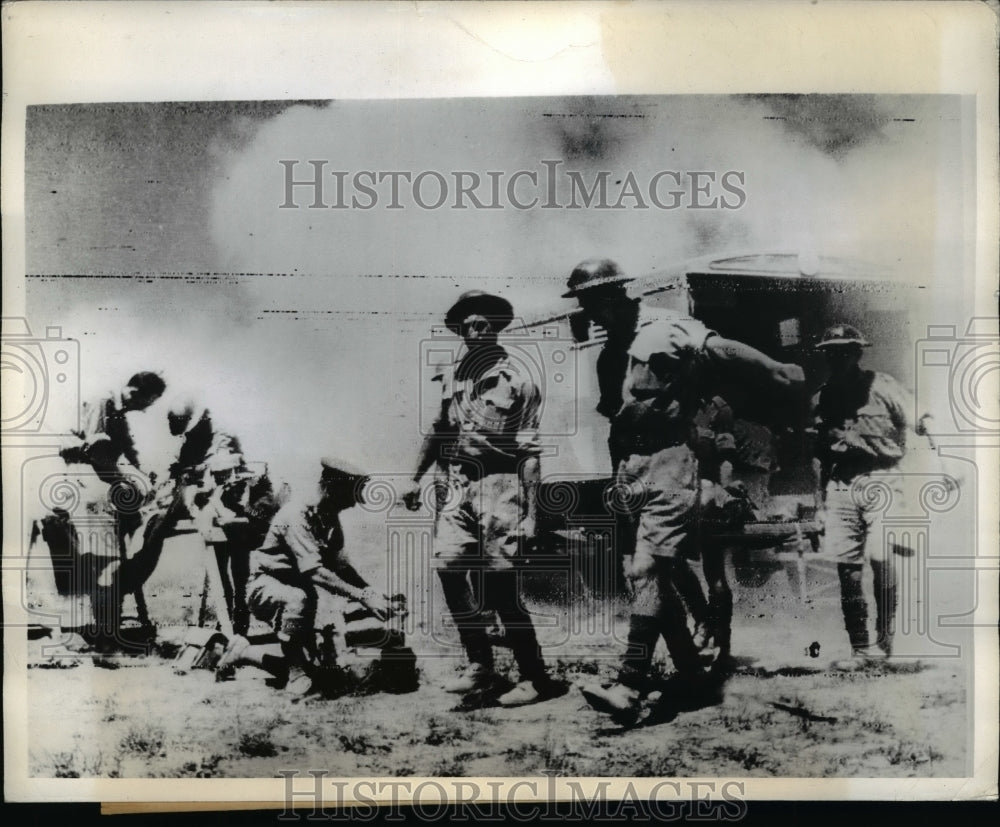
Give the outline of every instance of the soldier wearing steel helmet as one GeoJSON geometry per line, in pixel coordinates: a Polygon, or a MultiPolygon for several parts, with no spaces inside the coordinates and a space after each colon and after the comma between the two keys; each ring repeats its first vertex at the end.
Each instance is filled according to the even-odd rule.
{"type": "Polygon", "coordinates": [[[567,297],[575,297],[586,317],[605,330],[608,340],[597,361],[601,396],[598,410],[612,419],[610,445],[618,486],[639,493],[630,515],[635,545],[626,550],[625,572],[631,586],[631,614],[627,648],[616,683],[583,688],[589,704],[627,726],[641,715],[641,697],[650,690],[648,677],[654,648],[662,635],[683,687],[697,695],[705,684],[699,653],[688,628],[686,612],[679,593],[680,575],[686,567],[683,558],[697,541],[697,514],[700,485],[696,458],[690,443],[693,420],[703,402],[704,378],[709,371],[730,368],[745,370],[749,381],[760,379],[791,388],[805,380],[800,366],[780,363],[743,343],[721,337],[697,321],[678,313],[641,308],[638,300],[629,297],[623,285],[629,280],[615,262],[606,259],[581,262],[569,278],[567,297]]]}
{"type": "Polygon", "coordinates": [[[835,662],[834,668],[852,670],[887,659],[893,652],[894,620],[897,603],[897,578],[890,550],[883,539],[875,504],[863,492],[877,481],[900,494],[902,478],[893,473],[907,450],[907,433],[926,434],[924,420],[911,426],[907,412],[915,409],[908,393],[894,378],[884,373],[861,369],[862,350],[871,344],[861,332],[849,324],[838,324],[827,329],[816,346],[826,357],[830,376],[813,399],[817,458],[825,512],[825,547],[837,558],[843,617],[851,648],[851,657],[835,662]],[[869,604],[863,590],[863,570],[866,559],[872,569],[876,615],[874,643],[869,637],[869,604]]]}
{"type": "MultiPolygon", "coordinates": [[[[595,326],[606,336],[597,358],[597,372],[599,395],[596,411],[611,422],[608,444],[613,476],[617,474],[619,463],[630,439],[628,427],[617,417],[622,408],[622,390],[629,360],[628,349],[638,329],[662,317],[662,313],[643,305],[640,300],[629,296],[624,286],[634,280],[623,272],[617,263],[609,259],[589,259],[579,264],[570,275],[563,298],[576,298],[581,308],[570,320],[577,340],[589,337],[591,324],[595,326]]],[[[711,641],[711,609],[698,579],[684,557],[674,560],[673,582],[695,624],[694,639],[700,651],[708,654],[711,641]]],[[[629,556],[635,544],[634,526],[630,520],[619,520],[616,525],[616,547],[622,555],[629,556]]],[[[709,577],[709,584],[720,585],[720,576],[709,577]]],[[[728,591],[727,585],[720,591],[728,591]]]]}

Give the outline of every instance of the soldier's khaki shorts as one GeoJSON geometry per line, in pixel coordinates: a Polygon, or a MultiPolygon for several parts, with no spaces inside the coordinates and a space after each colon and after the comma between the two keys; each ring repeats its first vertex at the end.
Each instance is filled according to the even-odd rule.
{"type": "Polygon", "coordinates": [[[293,585],[283,583],[268,575],[261,574],[253,578],[248,585],[248,606],[255,617],[264,622],[271,624],[273,629],[280,634],[293,634],[312,627],[315,615],[316,602],[315,594],[293,585]]]}
{"type": "Polygon", "coordinates": [[[448,491],[446,501],[442,503],[434,543],[435,564],[440,568],[467,568],[502,569],[511,568],[513,559],[518,553],[517,529],[523,513],[520,479],[518,473],[488,474],[479,479],[471,479],[458,469],[452,469],[448,476],[448,491]]]}
{"type": "Polygon", "coordinates": [[[882,473],[874,475],[859,475],[849,482],[832,480],[827,484],[825,508],[826,512],[823,551],[843,563],[862,563],[866,560],[885,561],[891,559],[892,544],[885,530],[884,516],[894,503],[898,506],[904,495],[901,476],[882,473]]]}
{"type": "Polygon", "coordinates": [[[634,565],[640,570],[644,567],[643,561],[650,557],[671,557],[696,554],[696,549],[700,491],[697,461],[693,452],[686,445],[667,448],[650,455],[631,455],[620,462],[616,479],[618,485],[629,491],[630,515],[635,527],[634,565]]]}

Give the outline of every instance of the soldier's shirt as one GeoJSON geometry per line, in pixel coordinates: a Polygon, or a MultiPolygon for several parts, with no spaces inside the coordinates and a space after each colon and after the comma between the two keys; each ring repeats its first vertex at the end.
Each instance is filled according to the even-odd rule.
{"type": "Polygon", "coordinates": [[[633,450],[649,440],[651,450],[671,444],[677,445],[689,440],[692,423],[702,403],[704,377],[708,362],[705,344],[714,333],[699,321],[681,314],[663,310],[648,310],[644,307],[637,333],[629,349],[629,362],[622,389],[622,406],[613,420],[615,437],[625,442],[634,441],[633,450]]]}
{"type": "Polygon", "coordinates": [[[134,442],[127,419],[127,413],[120,394],[110,393],[95,403],[84,403],[82,413],[82,428],[72,433],[87,446],[106,439],[109,444],[102,454],[107,462],[113,462],[122,456],[133,466],[138,467],[138,458],[134,442]]]}
{"type": "Polygon", "coordinates": [[[176,461],[179,467],[186,469],[192,469],[203,464],[212,453],[220,435],[216,434],[210,413],[207,409],[202,411],[200,415],[181,436],[181,442],[176,461]]]}
{"type": "Polygon", "coordinates": [[[813,409],[818,435],[817,453],[825,463],[863,469],[867,467],[873,469],[893,467],[906,453],[906,434],[908,427],[908,412],[914,409],[912,398],[899,382],[887,374],[871,371],[861,371],[854,383],[847,387],[825,385],[813,399],[813,409]]]}
{"type": "Polygon", "coordinates": [[[450,435],[443,457],[448,466],[447,503],[443,503],[435,539],[435,555],[438,565],[462,568],[477,565],[493,568],[508,568],[518,552],[517,527],[526,510],[518,470],[523,460],[541,455],[539,437],[541,396],[525,365],[510,357],[502,347],[471,351],[441,376],[444,421],[441,428],[450,435]]]}
{"type": "Polygon", "coordinates": [[[264,574],[269,575],[282,582],[292,584],[309,582],[311,572],[322,566],[335,571],[343,560],[344,537],[339,518],[324,519],[314,507],[290,503],[278,512],[262,545],[251,553],[250,564],[251,578],[264,574]]]}
{"type": "Polygon", "coordinates": [[[539,429],[540,425],[541,395],[525,364],[512,359],[504,349],[498,347],[487,352],[471,351],[439,374],[442,387],[443,432],[448,435],[448,443],[444,450],[444,460],[476,465],[485,473],[508,473],[516,470],[517,464],[525,458],[540,455],[539,429]]]}
{"type": "Polygon", "coordinates": [[[693,421],[701,405],[703,375],[709,359],[704,345],[713,333],[700,322],[680,314],[659,310],[645,313],[629,350],[629,362],[622,389],[623,406],[612,421],[612,448],[620,458],[617,470],[618,483],[626,490],[638,486],[643,495],[635,502],[632,517],[635,524],[632,579],[655,557],[672,557],[690,553],[694,547],[699,484],[697,460],[690,446],[693,421]]]}

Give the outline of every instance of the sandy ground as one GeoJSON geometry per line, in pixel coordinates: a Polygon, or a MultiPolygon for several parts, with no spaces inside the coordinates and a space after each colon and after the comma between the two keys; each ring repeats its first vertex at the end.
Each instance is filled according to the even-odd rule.
{"type": "MultiPolygon", "coordinates": [[[[780,570],[762,584],[736,587],[734,650],[739,665],[717,704],[678,715],[673,721],[624,731],[588,707],[575,687],[563,698],[515,709],[454,710],[457,697],[441,691],[441,684],[460,664],[437,642],[416,632],[409,641],[418,652],[421,686],[415,693],[297,701],[265,684],[265,674],[252,667],[240,668],[235,681],[216,683],[213,673],[202,669],[178,676],[170,661],[154,655],[121,659],[121,669],[101,668],[89,656],[58,662],[42,653],[49,640],[30,642],[28,680],[31,775],[41,777],[272,777],[280,770],[325,767],[332,775],[425,776],[533,775],[546,771],[571,776],[949,777],[968,774],[970,657],[904,657],[898,669],[845,674],[827,668],[847,650],[831,568],[813,564],[809,569],[810,602],[800,602],[780,570]],[[820,644],[817,658],[807,651],[811,643],[820,644]]],[[[605,632],[581,630],[567,641],[558,624],[541,629],[540,637],[554,672],[575,684],[614,675],[627,624],[626,612],[618,606],[613,627],[618,641],[605,632]]],[[[516,675],[508,650],[498,649],[499,667],[516,675]]],[[[920,654],[919,643],[902,638],[899,648],[920,654]]],[[[670,661],[659,650],[656,667],[668,674],[670,661]]],[[[533,610],[559,613],[558,608],[534,602],[533,610]]]]}

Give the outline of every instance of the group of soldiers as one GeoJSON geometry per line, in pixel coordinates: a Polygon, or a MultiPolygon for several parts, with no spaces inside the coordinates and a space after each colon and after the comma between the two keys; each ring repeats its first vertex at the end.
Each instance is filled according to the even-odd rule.
{"type": "MultiPolygon", "coordinates": [[[[214,555],[205,565],[216,570],[224,604],[214,607],[230,631],[229,643],[215,667],[218,679],[232,678],[236,666],[250,662],[271,673],[271,683],[298,695],[311,693],[323,652],[322,629],[316,629],[317,592],[322,590],[342,600],[332,611],[340,623],[330,647],[346,646],[345,630],[354,639],[379,648],[390,659],[413,661],[400,632],[385,623],[405,613],[405,597],[379,595],[348,560],[339,514],[361,501],[366,475],[344,461],[322,458],[317,491],[293,494],[287,485],[275,487],[266,470],[253,470],[245,459],[238,438],[218,431],[209,412],[186,400],[172,402],[167,414],[169,433],[180,443],[165,480],[159,481],[154,471],[144,476],[126,415],[146,410],[162,396],[167,385],[157,373],[141,372],[130,378],[123,390],[84,408],[83,424],[59,453],[69,465],[88,465],[107,489],[102,505],[111,522],[117,548],[114,556],[84,563],[95,569],[88,581],[94,619],[89,638],[78,644],[107,654],[135,643],[122,630],[123,597],[134,595],[140,628],[152,628],[142,588],[158,564],[166,540],[180,532],[181,520],[190,520],[214,555]],[[253,646],[248,635],[252,617],[273,627],[277,644],[267,640],[253,646]],[[152,480],[153,488],[143,491],[143,479],[152,480]]],[[[72,518],[61,509],[41,521],[40,533],[56,559],[56,549],[74,546],[72,518]]],[[[336,656],[332,648],[325,663],[332,666],[336,656]]]]}
{"type": "MultiPolygon", "coordinates": [[[[596,410],[609,421],[608,452],[617,491],[630,506],[617,519],[614,544],[626,579],[630,604],[628,639],[615,682],[581,687],[588,704],[626,726],[638,720],[655,685],[651,679],[653,652],[662,637],[676,672],[668,705],[709,697],[731,671],[732,600],[721,548],[700,542],[699,522],[706,480],[723,488],[731,481],[725,468],[721,421],[733,414],[712,389],[722,380],[772,389],[776,397],[795,405],[807,378],[799,365],[779,362],[745,343],[721,336],[687,314],[650,307],[628,293],[630,278],[610,259],[585,260],[572,271],[564,297],[577,299],[574,330],[601,333],[596,410]],[[701,557],[708,596],[688,562],[701,557]],[[717,449],[713,459],[704,452],[705,434],[717,449]]],[[[518,562],[530,553],[537,531],[542,448],[539,437],[542,392],[505,349],[498,335],[514,321],[514,308],[504,297],[470,290],[453,303],[443,321],[465,343],[461,356],[435,376],[441,392],[433,429],[424,437],[404,506],[422,509],[423,478],[434,474],[434,554],[439,581],[468,664],[444,689],[461,695],[464,707],[524,705],[563,696],[568,687],[548,671],[533,624],[519,593],[518,562]],[[517,683],[497,674],[487,616],[499,621],[518,668],[517,683]]],[[[364,499],[366,474],[339,461],[323,460],[317,491],[291,499],[262,476],[247,475],[237,446],[215,434],[207,411],[196,417],[191,405],[172,413],[171,432],[184,440],[171,474],[177,493],[172,501],[201,514],[214,501],[217,524],[243,533],[230,541],[250,563],[242,574],[236,569],[238,553],[218,562],[232,574],[227,600],[239,622],[218,667],[222,673],[249,662],[267,670],[292,693],[308,693],[316,689],[316,603],[319,592],[334,595],[378,634],[386,651],[403,649],[391,621],[406,612],[405,597],[380,594],[348,561],[339,515],[364,499]],[[252,644],[245,631],[251,614],[274,627],[281,651],[252,644]],[[201,477],[213,463],[234,473],[241,490],[201,477]]],[[[853,493],[873,475],[891,474],[905,453],[909,433],[923,433],[924,422],[909,423],[906,394],[894,378],[859,367],[866,339],[854,328],[843,323],[826,331],[817,346],[828,357],[829,379],[814,399],[816,464],[825,507],[825,546],[838,561],[843,613],[852,653],[836,667],[850,670],[892,657],[896,589],[891,554],[881,543],[870,504],[853,493]],[[862,589],[862,570],[868,560],[875,578],[876,639],[869,640],[867,599],[862,589]]],[[[87,461],[113,486],[123,484],[119,459],[131,460],[125,413],[146,408],[164,391],[155,374],[139,374],[119,398],[107,400],[85,443],[64,453],[67,461],[87,461]]],[[[767,468],[766,449],[756,462],[767,468]]]]}
{"type": "MultiPolygon", "coordinates": [[[[629,278],[613,260],[585,260],[572,271],[565,296],[579,303],[574,329],[600,332],[604,341],[597,359],[598,412],[610,421],[608,447],[616,488],[632,506],[618,521],[615,542],[627,582],[630,606],[628,641],[615,682],[581,687],[588,704],[623,724],[633,724],[646,709],[643,700],[656,690],[650,675],[654,650],[662,637],[677,674],[669,697],[658,702],[668,709],[709,699],[731,669],[732,593],[726,580],[722,546],[700,543],[699,518],[706,481],[726,487],[724,452],[699,462],[699,432],[720,433],[719,418],[729,407],[711,390],[721,380],[771,388],[791,405],[804,390],[805,376],[800,365],[778,362],[751,346],[719,335],[688,315],[649,307],[628,293],[629,278]],[[687,560],[701,556],[708,592],[707,599],[687,560]]],[[[513,307],[503,297],[475,291],[464,294],[447,313],[444,324],[465,341],[465,354],[441,376],[441,404],[433,432],[424,439],[406,503],[418,508],[421,479],[434,467],[441,493],[434,548],[442,587],[469,665],[448,688],[478,702],[484,695],[507,707],[565,695],[566,686],[547,675],[530,617],[521,607],[516,580],[516,559],[528,549],[537,524],[537,492],[540,478],[539,387],[519,372],[497,337],[514,319],[513,307]],[[495,673],[490,641],[484,630],[483,609],[497,612],[517,663],[520,682],[513,686],[495,673]]],[[[924,433],[925,422],[909,423],[906,393],[892,377],[860,368],[861,353],[870,343],[854,328],[843,323],[826,330],[817,346],[828,358],[829,378],[813,401],[817,470],[826,513],[826,546],[837,559],[851,656],[834,664],[837,669],[859,669],[892,656],[896,591],[892,559],[877,530],[872,503],[854,493],[874,475],[890,474],[906,451],[908,433],[924,433]],[[876,640],[868,639],[868,601],[862,591],[862,569],[867,558],[875,576],[876,640]]],[[[771,462],[764,448],[749,465],[764,478],[771,462]]]]}

